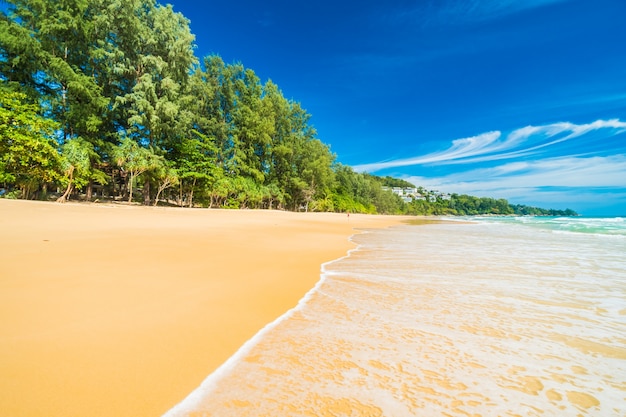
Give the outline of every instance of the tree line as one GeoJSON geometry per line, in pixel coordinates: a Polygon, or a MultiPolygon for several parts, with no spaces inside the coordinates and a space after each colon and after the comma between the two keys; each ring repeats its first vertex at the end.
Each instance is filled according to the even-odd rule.
{"type": "Polygon", "coordinates": [[[402,181],[359,173],[337,162],[329,147],[319,139],[306,110],[298,102],[285,98],[279,87],[270,80],[263,83],[253,70],[238,63],[228,64],[217,54],[198,59],[194,54],[194,38],[187,19],[170,6],[148,0],[8,0],[6,9],[0,13],[0,189],[8,197],[48,199],[51,195],[60,202],[79,197],[89,200],[111,198],[145,204],[173,204],[192,207],[254,208],[375,213],[422,213],[422,208],[409,204],[382,187],[402,181]]]}
{"type": "Polygon", "coordinates": [[[461,216],[484,215],[513,216],[524,216],[528,215],[537,216],[578,216],[576,212],[570,209],[561,210],[549,209],[517,204],[512,205],[505,199],[497,199],[486,197],[478,197],[462,194],[461,195],[454,193],[445,199],[436,193],[422,189],[423,194],[430,198],[422,200],[414,200],[406,204],[404,211],[406,214],[417,215],[438,215],[461,216]]]}
{"type": "Polygon", "coordinates": [[[308,208],[332,192],[334,154],[317,138],[308,113],[296,102],[286,99],[272,80],[263,84],[254,72],[240,64],[227,64],[217,55],[196,59],[193,49],[194,37],[184,16],[152,0],[12,0],[0,23],[0,66],[2,110],[1,181],[25,199],[61,187],[61,202],[81,190],[89,200],[95,195],[111,196],[153,204],[161,200],[192,206],[196,203],[216,207],[282,207],[291,209],[308,208]]]}

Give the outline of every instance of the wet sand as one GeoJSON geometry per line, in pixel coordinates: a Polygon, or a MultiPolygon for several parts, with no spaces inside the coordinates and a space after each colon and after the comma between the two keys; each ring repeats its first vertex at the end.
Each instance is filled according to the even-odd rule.
{"type": "Polygon", "coordinates": [[[624,264],[625,241],[578,233],[562,234],[525,226],[477,222],[470,224],[449,223],[394,227],[354,237],[361,249],[324,267],[324,278],[299,306],[238,352],[236,359],[207,378],[193,394],[163,417],[266,417],[357,416],[361,417],[470,416],[626,416],[624,376],[626,372],[626,327],[622,310],[626,302],[624,264]]]}
{"type": "Polygon", "coordinates": [[[235,211],[138,207],[91,204],[61,204],[0,199],[0,393],[0,411],[11,417],[60,416],[68,417],[99,416],[159,416],[180,401],[261,328],[291,308],[319,280],[320,264],[341,257],[354,245],[347,240],[356,228],[385,227],[403,221],[398,217],[268,211],[235,211]]]}

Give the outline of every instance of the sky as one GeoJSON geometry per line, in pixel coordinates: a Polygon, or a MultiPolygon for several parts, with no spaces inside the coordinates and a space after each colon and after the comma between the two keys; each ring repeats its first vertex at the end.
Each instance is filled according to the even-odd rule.
{"type": "Polygon", "coordinates": [[[319,0],[314,2],[291,0],[240,0],[235,2],[206,0],[165,0],[190,20],[198,58],[217,53],[228,63],[239,62],[255,71],[263,82],[271,79],[282,91],[284,96],[300,103],[307,110],[322,142],[328,144],[340,163],[353,167],[356,171],[401,178],[430,190],[506,199],[511,203],[560,209],[571,208],[584,215],[626,215],[626,0],[319,0]]]}

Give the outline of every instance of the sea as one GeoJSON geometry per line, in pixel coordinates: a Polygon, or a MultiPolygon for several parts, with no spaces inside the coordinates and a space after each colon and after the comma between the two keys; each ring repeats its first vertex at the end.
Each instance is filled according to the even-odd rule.
{"type": "Polygon", "coordinates": [[[358,246],[345,257],[323,265],[320,281],[297,306],[259,332],[187,398],[168,412],[165,417],[196,416],[589,416],[626,416],[626,222],[624,218],[548,217],[472,217],[362,231],[351,238],[358,246]]]}

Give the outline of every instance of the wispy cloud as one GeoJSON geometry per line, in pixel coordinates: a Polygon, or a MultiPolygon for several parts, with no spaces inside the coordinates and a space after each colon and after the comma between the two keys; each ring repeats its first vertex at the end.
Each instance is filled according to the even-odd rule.
{"type": "Polygon", "coordinates": [[[388,161],[384,161],[354,166],[354,169],[360,172],[374,172],[390,168],[420,165],[467,164],[517,158],[532,155],[536,155],[546,148],[562,143],[595,131],[606,130],[606,136],[613,136],[626,131],[626,123],[616,119],[610,120],[598,120],[588,124],[576,124],[564,122],[538,126],[528,126],[514,130],[505,136],[499,131],[494,131],[467,138],[453,140],[451,146],[446,150],[425,155],[388,161]]]}
{"type": "Polygon", "coordinates": [[[431,184],[459,189],[479,189],[490,191],[499,189],[553,187],[626,187],[626,155],[620,154],[604,157],[564,157],[548,158],[536,161],[520,162],[509,163],[490,168],[479,168],[472,170],[452,173],[441,177],[428,179],[422,177],[421,179],[431,184]]]}
{"type": "Polygon", "coordinates": [[[445,163],[456,160],[466,158],[491,152],[491,149],[500,147],[497,142],[501,135],[500,131],[494,131],[471,137],[454,140],[451,147],[444,151],[411,158],[388,161],[365,164],[354,166],[354,169],[361,172],[365,171],[372,172],[389,168],[416,165],[421,165],[437,163],[445,163]]]}

